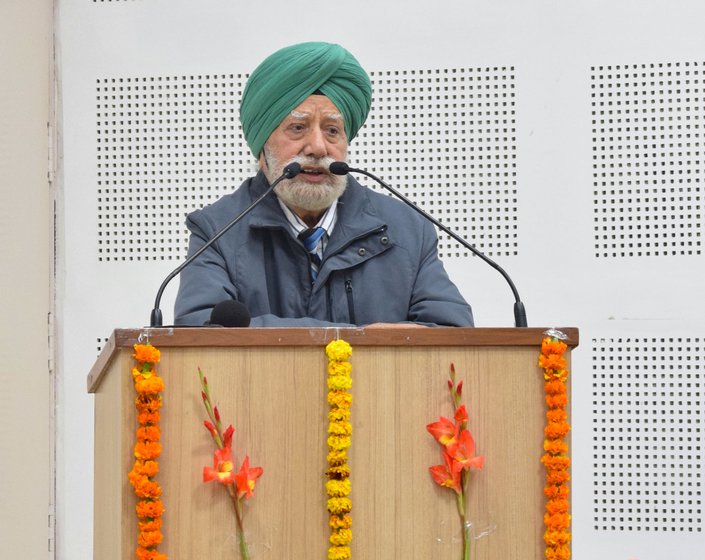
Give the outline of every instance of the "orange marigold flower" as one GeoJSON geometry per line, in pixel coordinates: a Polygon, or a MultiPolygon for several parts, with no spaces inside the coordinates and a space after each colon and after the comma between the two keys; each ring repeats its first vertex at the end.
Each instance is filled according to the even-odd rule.
{"type": "Polygon", "coordinates": [[[567,388],[564,382],[556,380],[545,381],[544,388],[546,394],[552,395],[567,394],[567,388]]]}
{"type": "Polygon", "coordinates": [[[135,550],[137,560],[167,560],[167,556],[158,552],[158,551],[151,549],[147,549],[143,547],[140,547],[135,550]]]}
{"type": "Polygon", "coordinates": [[[558,439],[564,437],[570,430],[570,425],[566,422],[550,422],[545,425],[544,432],[546,438],[551,439],[558,439]]]}
{"type": "Polygon", "coordinates": [[[565,369],[567,365],[567,360],[561,355],[555,354],[543,355],[543,354],[539,356],[538,365],[542,368],[551,370],[556,371],[560,371],[565,369]]]}
{"type": "Polygon", "coordinates": [[[570,467],[571,461],[569,457],[563,456],[556,456],[548,454],[544,454],[541,459],[541,461],[547,469],[558,470],[565,470],[570,467]]]}
{"type": "Polygon", "coordinates": [[[148,395],[152,395],[160,393],[164,391],[164,383],[162,377],[154,376],[147,379],[139,379],[135,381],[135,389],[139,394],[148,395]]]}
{"type": "Polygon", "coordinates": [[[138,423],[142,425],[154,424],[155,425],[159,423],[160,419],[160,412],[140,412],[138,415],[138,423]]]}
{"type": "Polygon", "coordinates": [[[556,395],[547,395],[545,398],[547,404],[549,408],[554,408],[565,407],[567,404],[567,396],[564,394],[560,394],[556,395]]]}
{"type": "Polygon", "coordinates": [[[569,546],[562,546],[560,545],[555,547],[547,547],[545,555],[546,560],[569,560],[571,557],[571,552],[569,546]]]}
{"type": "Polygon", "coordinates": [[[556,545],[567,545],[571,540],[571,533],[566,531],[560,530],[547,530],[544,534],[544,540],[547,545],[555,546],[556,545]]]}
{"type": "Polygon", "coordinates": [[[138,545],[147,548],[156,546],[162,542],[163,538],[161,531],[143,531],[138,534],[138,545]]]}
{"type": "Polygon", "coordinates": [[[551,422],[562,422],[567,420],[567,412],[562,409],[549,409],[546,414],[547,420],[551,422]]]}
{"type": "Polygon", "coordinates": [[[157,442],[137,442],[134,448],[134,454],[136,458],[142,460],[146,460],[158,458],[161,454],[161,444],[157,442]]]}
{"type": "Polygon", "coordinates": [[[570,491],[568,484],[561,484],[557,485],[546,486],[544,489],[544,494],[547,498],[551,499],[556,498],[560,498],[567,499],[569,495],[570,491]]]}
{"type": "Polygon", "coordinates": [[[158,483],[155,482],[145,478],[139,481],[136,485],[134,485],[136,495],[141,498],[158,498],[161,494],[161,489],[158,483]]]}
{"type": "Polygon", "coordinates": [[[570,525],[571,516],[566,513],[558,513],[554,514],[546,513],[544,516],[544,522],[547,527],[554,530],[561,529],[568,529],[570,525]]]}
{"type": "Polygon", "coordinates": [[[555,499],[547,501],[546,506],[546,511],[551,514],[564,513],[568,513],[570,506],[568,500],[564,499],[555,499]]]}
{"type": "Polygon", "coordinates": [[[155,425],[151,425],[138,428],[136,434],[138,439],[142,441],[159,441],[161,433],[159,427],[155,425]]]}
{"type": "Polygon", "coordinates": [[[147,521],[139,521],[138,526],[140,531],[156,531],[161,530],[162,524],[162,518],[161,517],[147,521]]]}
{"type": "Polygon", "coordinates": [[[564,454],[568,452],[568,444],[558,439],[552,439],[550,440],[544,440],[544,450],[552,454],[564,454]]]}
{"type": "Polygon", "coordinates": [[[546,480],[548,484],[560,484],[566,482],[570,480],[570,473],[566,470],[559,471],[548,471],[546,475],[546,480]]]}
{"type": "Polygon", "coordinates": [[[156,397],[152,395],[139,395],[136,400],[135,405],[139,413],[146,412],[152,413],[159,410],[162,406],[162,401],[161,397],[156,397]]]}
{"type": "Polygon", "coordinates": [[[160,361],[160,351],[156,348],[150,344],[134,344],[134,352],[133,356],[135,360],[142,363],[147,362],[152,363],[156,363],[160,361]]]}
{"type": "Polygon", "coordinates": [[[155,518],[159,517],[163,514],[164,510],[164,506],[160,500],[148,501],[144,500],[139,502],[136,506],[136,510],[138,517],[143,518],[155,518]]]}
{"type": "Polygon", "coordinates": [[[547,337],[543,339],[542,344],[541,353],[546,355],[555,354],[562,354],[566,352],[567,348],[567,344],[559,340],[547,337]]]}

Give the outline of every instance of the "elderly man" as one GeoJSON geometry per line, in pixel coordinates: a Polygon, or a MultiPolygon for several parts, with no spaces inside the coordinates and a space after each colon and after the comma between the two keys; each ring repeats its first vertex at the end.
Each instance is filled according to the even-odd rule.
{"type": "Polygon", "coordinates": [[[472,311],[446,273],[437,255],[437,238],[433,226],[402,203],[369,190],[350,177],[333,176],[327,168],[334,161],[347,161],[347,147],[367,118],[371,101],[371,80],[353,56],[338,44],[304,43],[284,48],[267,58],[250,76],[242,97],[240,116],[246,142],[259,162],[260,173],[244,182],[235,192],[188,216],[187,224],[191,232],[189,251],[191,255],[267,190],[293,160],[301,164],[302,172],[292,180],[283,180],[265,200],[183,271],[175,308],[176,324],[199,325],[208,321],[214,305],[229,298],[244,303],[252,316],[251,326],[315,326],[414,323],[457,326],[473,326],[472,311]]]}

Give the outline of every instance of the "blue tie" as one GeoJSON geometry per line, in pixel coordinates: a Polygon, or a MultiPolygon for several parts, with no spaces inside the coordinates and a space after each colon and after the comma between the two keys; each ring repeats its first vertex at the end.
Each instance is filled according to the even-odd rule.
{"type": "Polygon", "coordinates": [[[326,232],[324,228],[320,227],[316,227],[304,231],[299,234],[299,237],[310,256],[310,268],[312,280],[316,280],[321,260],[316,249],[322,237],[326,232]]]}

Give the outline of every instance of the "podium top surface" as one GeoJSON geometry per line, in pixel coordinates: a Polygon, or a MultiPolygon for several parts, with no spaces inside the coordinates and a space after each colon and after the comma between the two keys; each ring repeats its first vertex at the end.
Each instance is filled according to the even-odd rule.
{"type": "MultiPolygon", "coordinates": [[[[427,328],[401,325],[392,327],[326,328],[225,328],[215,327],[185,328],[177,327],[126,329],[114,330],[87,377],[88,392],[95,392],[107,368],[118,351],[124,348],[130,348],[135,344],[149,342],[161,349],[172,347],[234,347],[251,346],[260,347],[323,346],[341,337],[353,346],[399,346],[403,347],[432,346],[538,346],[549,328],[471,328],[445,327],[427,328]]],[[[576,327],[557,327],[567,337],[566,342],[571,348],[579,344],[579,333],[576,327]]]]}

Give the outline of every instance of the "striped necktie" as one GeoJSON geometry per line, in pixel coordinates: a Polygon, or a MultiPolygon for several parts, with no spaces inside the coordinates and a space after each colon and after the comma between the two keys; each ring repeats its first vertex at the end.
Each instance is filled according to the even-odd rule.
{"type": "Polygon", "coordinates": [[[318,253],[317,248],[321,239],[326,232],[324,228],[320,227],[315,227],[301,232],[298,237],[299,237],[310,256],[310,268],[312,280],[316,280],[321,262],[321,258],[318,253]]]}

